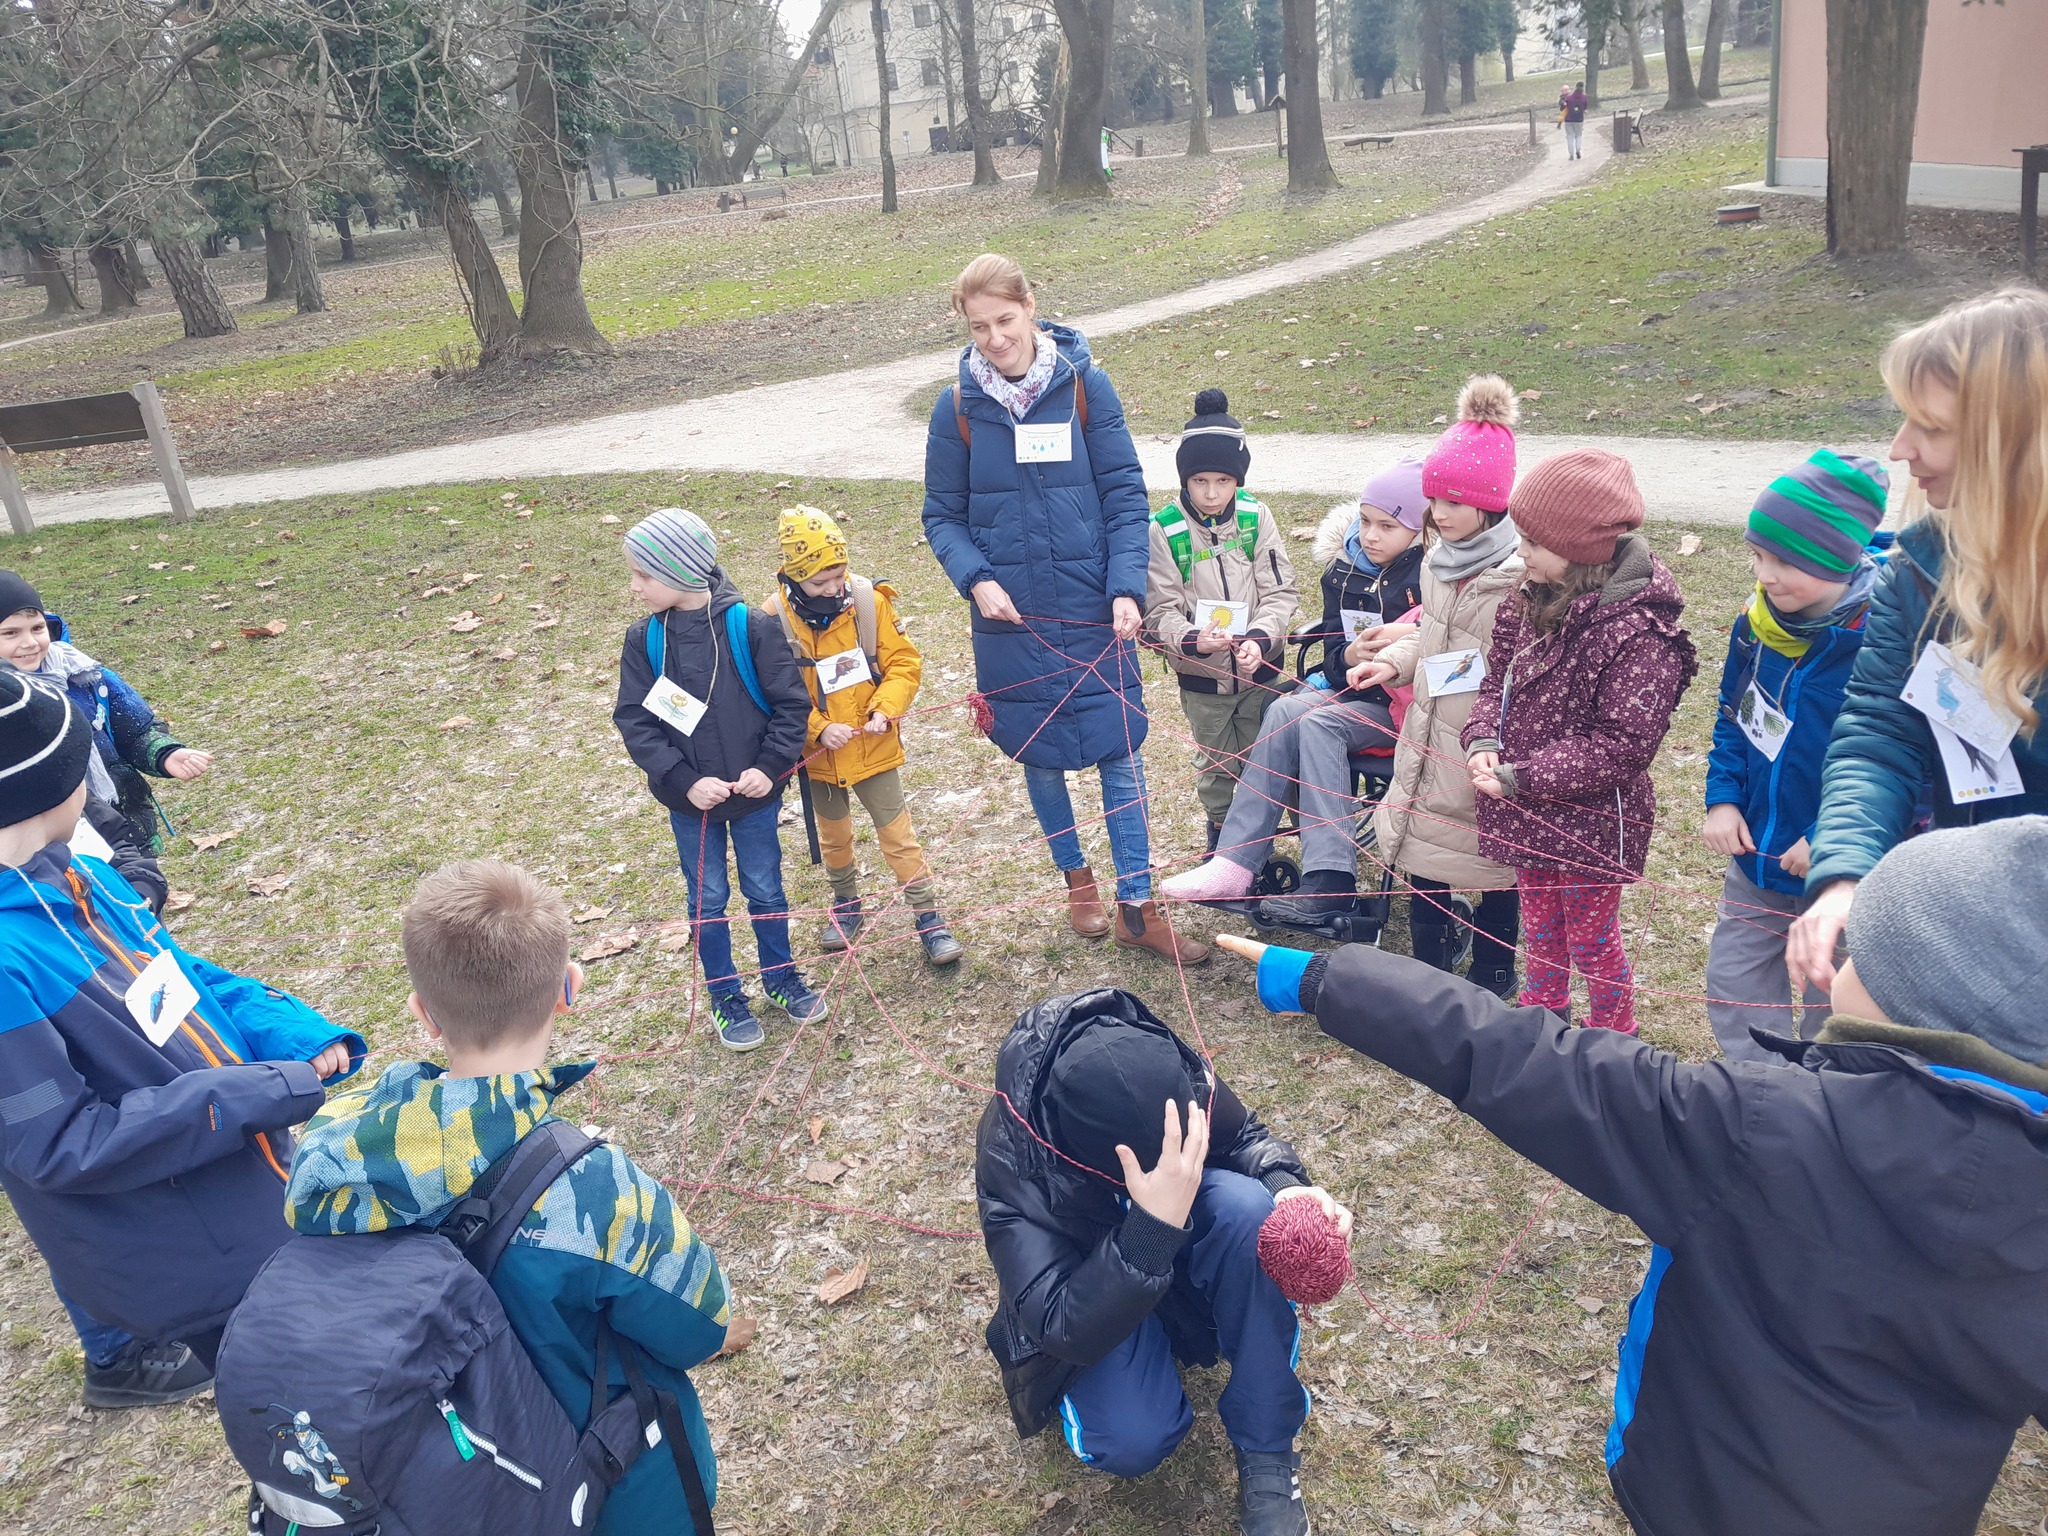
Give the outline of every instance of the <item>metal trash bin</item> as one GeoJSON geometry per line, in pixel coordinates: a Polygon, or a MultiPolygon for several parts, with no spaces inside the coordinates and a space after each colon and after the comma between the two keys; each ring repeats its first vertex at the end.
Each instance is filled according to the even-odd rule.
{"type": "Polygon", "coordinates": [[[1631,151],[1637,134],[1636,120],[1633,114],[1625,112],[1616,112],[1613,119],[1613,148],[1616,153],[1626,153],[1631,151]]]}

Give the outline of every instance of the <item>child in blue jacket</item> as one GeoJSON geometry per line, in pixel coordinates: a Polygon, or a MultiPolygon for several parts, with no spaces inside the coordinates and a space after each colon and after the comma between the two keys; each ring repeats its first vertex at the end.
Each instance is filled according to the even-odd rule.
{"type": "Polygon", "coordinates": [[[188,1394],[207,1382],[220,1331],[259,1266],[291,1235],[281,1211],[291,1126],[306,1119],[368,1049],[357,1035],[334,1027],[299,1000],[185,953],[113,866],[68,847],[86,799],[86,767],[94,748],[89,723],[59,690],[0,666],[0,1185],[46,1262],[87,1348],[86,1401],[112,1407],[188,1394]]]}
{"type": "MultiPolygon", "coordinates": [[[[409,1060],[388,1068],[376,1082],[335,1097],[307,1127],[291,1173],[287,1215],[299,1232],[331,1237],[437,1223],[593,1069],[594,1062],[547,1065],[555,1018],[570,1009],[584,974],[570,959],[567,903],[524,870],[495,860],[452,864],[422,879],[402,923],[412,1011],[428,1036],[446,1049],[448,1066],[409,1060]]],[[[708,1505],[716,1486],[709,1432],[686,1372],[717,1354],[725,1341],[728,1313],[725,1283],[716,1260],[664,1187],[618,1147],[601,1141],[542,1191],[490,1277],[515,1334],[562,1408],[580,1425],[591,1408],[599,1319],[608,1316],[615,1338],[638,1348],[650,1385],[675,1394],[708,1505]]],[[[640,1458],[605,1499],[592,1536],[687,1536],[694,1528],[675,1457],[666,1449],[640,1458]]],[[[617,1354],[610,1359],[608,1400],[626,1389],[617,1354]]]]}
{"type": "MultiPolygon", "coordinates": [[[[1822,450],[1766,488],[1749,515],[1746,536],[1759,583],[1746,610],[1733,624],[1707,776],[1704,842],[1730,858],[1705,971],[1709,1018],[1723,1052],[1732,1061],[1780,1060],[1752,1038],[1751,1028],[1799,1038],[1785,960],[1786,934],[1802,903],[1820,797],[1822,766],[1857,651],[1878,566],[1868,546],[1887,508],[1888,476],[1874,460],[1822,450]]],[[[1805,1033],[1810,1038],[1826,1015],[1826,993],[1810,986],[1805,991],[1805,1033]]]]}
{"type": "Polygon", "coordinates": [[[173,737],[145,699],[111,668],[106,667],[71,643],[63,618],[45,611],[40,593],[16,572],[0,570],[0,658],[19,670],[48,680],[62,688],[90,722],[96,750],[86,765],[91,800],[113,806],[128,827],[128,840],[152,857],[162,849],[161,818],[146,775],[193,781],[212,767],[212,755],[187,746],[173,737]]]}

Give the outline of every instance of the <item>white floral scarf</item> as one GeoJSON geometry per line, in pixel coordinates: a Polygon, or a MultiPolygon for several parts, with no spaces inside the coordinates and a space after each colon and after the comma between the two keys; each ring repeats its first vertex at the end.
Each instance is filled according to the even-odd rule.
{"type": "Polygon", "coordinates": [[[971,378],[982,390],[1006,409],[1015,421],[1025,418],[1050,385],[1058,357],[1057,345],[1046,331],[1036,331],[1037,350],[1032,365],[1017,381],[1006,378],[973,346],[968,347],[968,366],[971,378]]]}

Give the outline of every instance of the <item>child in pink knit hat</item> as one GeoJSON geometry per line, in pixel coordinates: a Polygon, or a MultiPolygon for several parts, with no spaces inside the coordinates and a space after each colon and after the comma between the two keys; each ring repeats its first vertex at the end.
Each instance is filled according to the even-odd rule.
{"type": "Polygon", "coordinates": [[[1513,428],[1518,419],[1518,406],[1514,390],[1496,374],[1470,377],[1459,397],[1456,421],[1444,432],[1423,463],[1423,494],[1492,513],[1506,512],[1515,477],[1516,446],[1513,428]]]}

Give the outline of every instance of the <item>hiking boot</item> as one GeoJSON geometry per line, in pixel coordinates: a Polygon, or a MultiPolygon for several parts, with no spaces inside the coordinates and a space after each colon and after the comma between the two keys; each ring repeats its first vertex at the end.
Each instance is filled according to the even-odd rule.
{"type": "Polygon", "coordinates": [[[1199,965],[1209,958],[1210,950],[1205,944],[1175,935],[1157,904],[1149,900],[1142,903],[1118,903],[1115,925],[1115,942],[1129,947],[1147,950],[1182,965],[1199,965]]]}
{"type": "Polygon", "coordinates": [[[1454,974],[1467,964],[1472,954],[1476,930],[1474,925],[1475,905],[1469,897],[1455,893],[1450,896],[1451,924],[1446,943],[1446,963],[1442,968],[1454,974]]]}
{"type": "Polygon", "coordinates": [[[1517,1002],[1520,988],[1519,978],[1512,966],[1484,968],[1474,967],[1467,975],[1471,982],[1514,1006],[1517,1002]]]}
{"type": "Polygon", "coordinates": [[[823,1022],[829,1015],[829,1007],[825,998],[813,991],[793,970],[782,978],[771,981],[764,980],[764,990],[770,999],[786,1013],[792,1021],[800,1024],[823,1022]]]}
{"type": "Polygon", "coordinates": [[[1238,1525],[1240,1536],[1309,1536],[1311,1529],[1299,1485],[1299,1452],[1253,1452],[1234,1447],[1239,1479],[1238,1525]]]}
{"type": "Polygon", "coordinates": [[[85,1368],[83,1398],[88,1407],[113,1409],[178,1403],[211,1389],[214,1373],[184,1344],[174,1341],[151,1343],[131,1339],[111,1364],[99,1367],[88,1361],[85,1368]]]}
{"type": "Polygon", "coordinates": [[[1296,929],[1328,937],[1348,938],[1358,909],[1355,877],[1342,872],[1317,870],[1306,873],[1298,890],[1286,896],[1265,899],[1257,904],[1255,919],[1262,926],[1296,929]]]}
{"type": "Polygon", "coordinates": [[[849,900],[834,902],[829,910],[828,920],[821,932],[820,949],[827,954],[841,953],[851,948],[865,920],[861,899],[857,896],[849,900]]]}
{"type": "Polygon", "coordinates": [[[1091,870],[1085,867],[1064,872],[1067,889],[1068,920],[1073,931],[1084,937],[1099,938],[1108,933],[1111,925],[1103,906],[1098,888],[1091,870]]]}
{"type": "Polygon", "coordinates": [[[934,909],[915,913],[915,927],[929,962],[936,966],[949,966],[958,962],[964,954],[964,948],[952,935],[945,924],[942,914],[934,909]]]}
{"type": "Polygon", "coordinates": [[[712,996],[711,1013],[721,1044],[736,1052],[747,1052],[758,1048],[765,1040],[764,1030],[752,1012],[743,993],[727,996],[712,996]]]}

